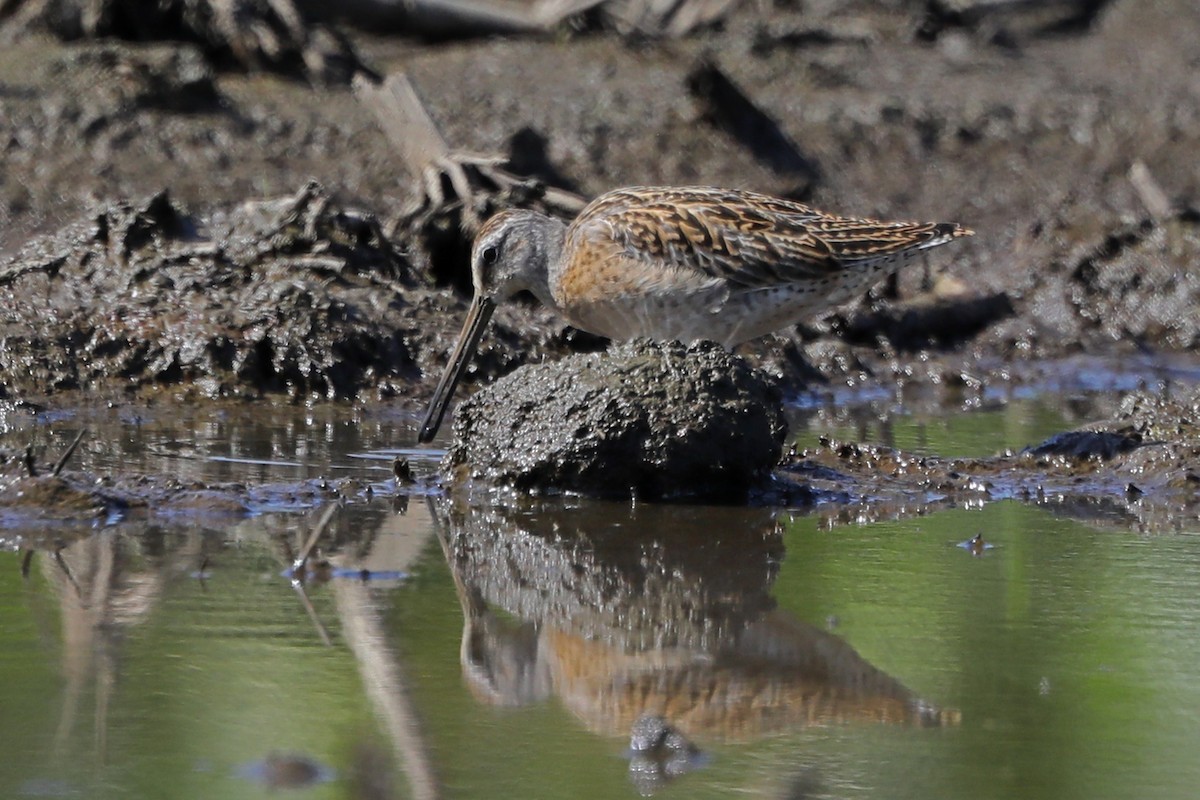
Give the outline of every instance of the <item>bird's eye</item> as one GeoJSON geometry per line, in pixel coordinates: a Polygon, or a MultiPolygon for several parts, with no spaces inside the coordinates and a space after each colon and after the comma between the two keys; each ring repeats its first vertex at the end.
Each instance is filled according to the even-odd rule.
{"type": "Polygon", "coordinates": [[[481,258],[485,266],[492,266],[498,261],[498,249],[494,246],[486,246],[481,252],[481,258]]]}

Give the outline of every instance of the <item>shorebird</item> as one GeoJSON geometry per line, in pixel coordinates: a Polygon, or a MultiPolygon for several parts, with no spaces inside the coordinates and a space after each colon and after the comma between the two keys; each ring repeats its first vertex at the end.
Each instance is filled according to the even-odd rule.
{"type": "Polygon", "coordinates": [[[973,233],[955,223],[887,222],[829,214],[796,202],[752,192],[704,187],[632,187],[611,191],[595,199],[570,223],[530,210],[506,210],[486,221],[475,239],[471,261],[474,295],[465,323],[433,398],[417,439],[427,443],[436,434],[452,395],[498,303],[525,289],[577,328],[617,340],[645,337],[662,341],[714,340],[729,347],[790,325],[817,311],[840,305],[927,250],[973,233]]]}

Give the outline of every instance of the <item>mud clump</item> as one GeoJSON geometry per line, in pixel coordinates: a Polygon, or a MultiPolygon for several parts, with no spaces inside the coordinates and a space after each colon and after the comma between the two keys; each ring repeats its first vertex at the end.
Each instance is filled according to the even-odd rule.
{"type": "Polygon", "coordinates": [[[1066,432],[1054,435],[1040,444],[1026,450],[1027,454],[1035,457],[1050,456],[1060,456],[1076,460],[1085,460],[1091,458],[1106,460],[1130,451],[1143,443],[1143,437],[1137,431],[1125,429],[1120,431],[1098,430],[1083,430],[1066,432]]]}
{"type": "MultiPolygon", "coordinates": [[[[1148,219],[1116,226],[1073,244],[1065,255],[1047,255],[1048,267],[1028,273],[1028,287],[1021,291],[1023,313],[994,328],[989,338],[1007,341],[1035,356],[1056,356],[1076,351],[1103,352],[1117,345],[1145,350],[1190,351],[1200,345],[1200,316],[1194,312],[1200,301],[1200,278],[1186,266],[1200,260],[1200,214],[1187,208],[1159,222],[1148,219]]],[[[1024,243],[1030,249],[1045,245],[1045,240],[1059,240],[1069,235],[1069,224],[1056,219],[1024,243]]]]}
{"type": "Polygon", "coordinates": [[[787,429],[778,388],[763,374],[711,342],[687,346],[638,340],[615,347],[606,354],[576,355],[552,364],[525,367],[477,393],[460,408],[454,423],[455,441],[444,462],[448,470],[466,471],[485,482],[530,491],[569,491],[594,496],[631,496],[658,499],[744,500],[749,489],[761,481],[777,462],[787,429]]]}
{"type": "MultiPolygon", "coordinates": [[[[296,400],[417,401],[427,395],[429,376],[436,377],[466,307],[461,298],[433,288],[424,272],[412,263],[412,250],[394,246],[373,216],[343,204],[311,180],[293,195],[245,203],[199,215],[189,212],[163,190],[139,201],[111,201],[54,234],[36,238],[9,259],[0,259],[0,400],[83,393],[119,400],[168,392],[181,400],[249,399],[280,393],[296,400]]],[[[492,337],[477,360],[474,377],[487,380],[529,360],[562,354],[570,345],[547,312],[516,309],[494,324],[492,337]]]]}
{"type": "Polygon", "coordinates": [[[315,83],[346,84],[354,70],[363,66],[347,40],[328,28],[308,24],[290,0],[172,0],[151,4],[127,0],[102,0],[96,3],[83,3],[70,0],[52,3],[15,1],[4,15],[14,14],[0,26],[6,36],[22,35],[31,29],[47,31],[66,41],[109,37],[134,41],[160,40],[194,42],[213,62],[250,70],[268,70],[307,78],[315,83]]]}
{"type": "Polygon", "coordinates": [[[187,214],[164,191],[138,203],[108,203],[88,219],[29,245],[0,271],[0,396],[72,391],[132,390],[181,385],[206,398],[281,392],[304,397],[353,398],[366,391],[380,397],[400,393],[423,375],[415,355],[430,318],[453,317],[445,310],[453,301],[428,297],[406,262],[388,243],[371,217],[346,210],[313,183],[291,197],[240,206],[202,220],[187,214]]]}

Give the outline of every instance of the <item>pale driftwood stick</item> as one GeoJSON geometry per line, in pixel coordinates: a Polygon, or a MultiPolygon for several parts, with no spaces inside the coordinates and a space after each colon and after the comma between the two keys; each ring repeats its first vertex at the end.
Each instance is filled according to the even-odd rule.
{"type": "Polygon", "coordinates": [[[677,37],[724,17],[740,0],[533,0],[529,3],[518,0],[411,0],[398,7],[387,19],[394,24],[401,24],[408,30],[454,37],[500,33],[535,33],[551,31],[573,17],[597,8],[607,21],[622,34],[677,37]]]}
{"type": "Polygon", "coordinates": [[[504,2],[500,0],[415,0],[411,6],[429,25],[442,28],[452,28],[478,33],[532,32],[549,30],[562,22],[568,17],[600,4],[605,0],[543,0],[534,3],[504,2]]]}
{"type": "Polygon", "coordinates": [[[457,38],[486,34],[539,33],[556,28],[570,17],[585,12],[607,0],[488,0],[410,0],[402,4],[396,3],[392,12],[380,11],[376,16],[391,25],[401,26],[407,31],[457,38]]]}
{"type": "Polygon", "coordinates": [[[328,647],[332,647],[332,639],[328,629],[320,619],[301,581],[293,580],[292,585],[298,596],[304,609],[312,622],[323,644],[328,647]]]}
{"type": "Polygon", "coordinates": [[[1140,200],[1155,221],[1159,222],[1172,216],[1174,212],[1173,206],[1166,194],[1143,161],[1139,160],[1134,161],[1129,170],[1128,176],[1131,183],[1140,200]]]}
{"type": "Polygon", "coordinates": [[[405,73],[392,73],[380,84],[358,74],[352,86],[359,100],[365,103],[376,116],[384,132],[414,178],[423,180],[425,171],[429,165],[449,156],[449,148],[416,93],[412,84],[405,73]]]}
{"type": "MultiPolygon", "coordinates": [[[[405,73],[393,73],[380,84],[358,75],[353,83],[356,94],[374,113],[389,140],[400,154],[410,175],[419,183],[423,200],[435,207],[444,205],[448,201],[442,189],[442,175],[446,176],[454,190],[463,205],[463,222],[472,234],[479,224],[472,210],[470,183],[462,164],[453,158],[448,146],[405,73]]],[[[424,204],[418,199],[417,208],[424,204]]]]}
{"type": "MultiPolygon", "coordinates": [[[[505,157],[451,150],[406,74],[393,72],[380,84],[358,75],[354,82],[355,95],[372,110],[390,141],[400,154],[408,171],[418,182],[429,205],[437,206],[456,201],[462,204],[464,226],[473,234],[478,225],[476,196],[482,191],[510,190],[528,181],[502,168],[505,157]],[[443,176],[457,197],[447,199],[443,190],[443,176]],[[492,185],[480,188],[479,183],[492,185]]],[[[586,203],[585,199],[566,190],[547,188],[541,198],[547,205],[568,215],[577,214],[586,203]]]]}
{"type": "Polygon", "coordinates": [[[304,546],[301,550],[293,564],[293,576],[299,581],[303,581],[303,574],[309,555],[334,515],[338,509],[337,503],[333,503],[324,511],[317,524],[311,532],[304,546]]]}

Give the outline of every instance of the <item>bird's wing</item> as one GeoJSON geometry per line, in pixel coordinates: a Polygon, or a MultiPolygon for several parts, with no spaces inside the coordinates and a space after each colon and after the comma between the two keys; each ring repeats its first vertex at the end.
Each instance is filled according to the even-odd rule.
{"type": "Polygon", "coordinates": [[[971,232],[951,223],[884,222],[826,214],[800,203],[750,192],[699,187],[665,188],[638,187],[613,191],[598,198],[581,212],[568,235],[584,238],[602,236],[611,240],[631,260],[690,270],[746,289],[821,279],[858,264],[937,245],[971,232]]]}

